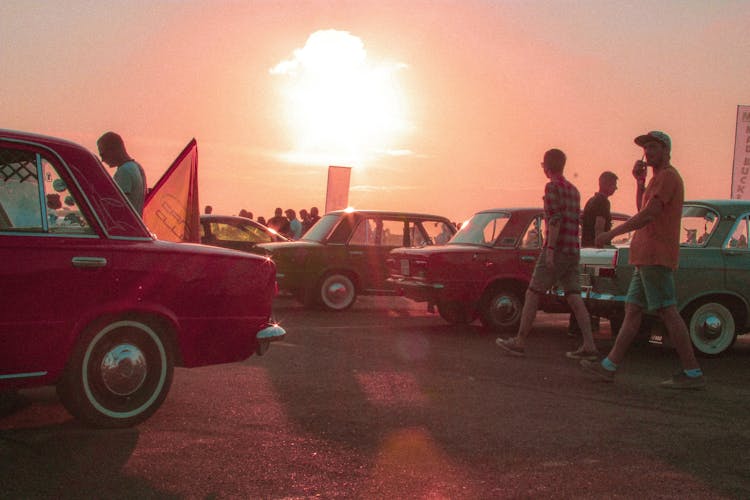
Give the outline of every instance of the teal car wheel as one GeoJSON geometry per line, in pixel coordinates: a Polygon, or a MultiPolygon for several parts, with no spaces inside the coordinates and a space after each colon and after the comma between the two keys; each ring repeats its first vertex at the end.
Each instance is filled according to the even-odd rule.
{"type": "Polygon", "coordinates": [[[699,354],[707,356],[717,356],[728,350],[734,343],[736,339],[736,327],[733,315],[729,309],[723,305],[715,302],[707,302],[694,309],[686,319],[691,341],[694,347],[699,354]]]}

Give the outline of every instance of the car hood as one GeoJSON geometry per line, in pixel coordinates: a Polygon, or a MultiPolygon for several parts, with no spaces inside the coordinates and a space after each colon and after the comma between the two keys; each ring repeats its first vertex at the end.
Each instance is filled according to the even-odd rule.
{"type": "Polygon", "coordinates": [[[289,241],[281,242],[261,243],[257,245],[257,247],[272,253],[283,251],[287,251],[303,249],[319,248],[323,246],[321,243],[301,240],[302,241],[289,241]]]}
{"type": "Polygon", "coordinates": [[[405,247],[397,248],[391,251],[391,255],[419,257],[428,257],[433,255],[456,254],[470,253],[473,254],[490,252],[492,248],[479,245],[453,244],[447,245],[439,245],[409,248],[405,247]]]}
{"type": "Polygon", "coordinates": [[[237,250],[194,243],[179,243],[167,241],[156,240],[143,246],[144,249],[154,249],[161,252],[187,254],[195,255],[199,254],[214,258],[222,257],[223,258],[229,258],[249,260],[268,260],[262,255],[237,250]]]}

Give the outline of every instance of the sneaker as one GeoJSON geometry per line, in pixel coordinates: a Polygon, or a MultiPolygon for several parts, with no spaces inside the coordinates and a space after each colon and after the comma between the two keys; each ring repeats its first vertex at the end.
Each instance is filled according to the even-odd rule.
{"type": "Polygon", "coordinates": [[[615,372],[614,370],[609,370],[603,367],[599,361],[593,361],[585,359],[580,359],[580,365],[585,372],[599,380],[607,382],[614,382],[615,372]]]}
{"type": "Polygon", "coordinates": [[[588,351],[583,349],[585,348],[581,347],[574,351],[570,351],[565,353],[566,357],[572,359],[582,360],[595,361],[599,359],[599,353],[596,351],[588,351]]]}
{"type": "Polygon", "coordinates": [[[660,387],[672,389],[703,389],[706,385],[705,376],[693,377],[689,377],[682,371],[681,371],[670,378],[660,383],[660,387]]]}
{"type": "Polygon", "coordinates": [[[525,352],[524,347],[518,345],[514,337],[513,338],[505,339],[498,337],[495,342],[497,346],[504,350],[508,354],[520,357],[525,356],[525,352]]]}

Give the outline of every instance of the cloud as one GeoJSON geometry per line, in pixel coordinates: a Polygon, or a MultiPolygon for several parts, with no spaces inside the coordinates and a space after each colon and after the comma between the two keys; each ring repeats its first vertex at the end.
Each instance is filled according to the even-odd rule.
{"type": "Polygon", "coordinates": [[[362,40],[346,31],[341,31],[330,29],[316,31],[309,36],[304,47],[295,49],[291,59],[281,61],[269,71],[273,75],[287,75],[296,76],[305,71],[310,72],[328,74],[340,73],[343,68],[359,67],[364,64],[367,56],[362,40]]]}
{"type": "Polygon", "coordinates": [[[414,155],[414,152],[410,150],[406,149],[398,149],[394,150],[389,150],[384,152],[385,155],[390,156],[400,157],[405,156],[410,156],[414,155]]]}

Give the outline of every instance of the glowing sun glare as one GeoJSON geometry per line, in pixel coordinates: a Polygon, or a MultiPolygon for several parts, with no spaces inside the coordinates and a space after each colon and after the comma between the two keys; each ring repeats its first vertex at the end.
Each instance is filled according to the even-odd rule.
{"type": "Polygon", "coordinates": [[[271,74],[285,76],[284,94],[288,124],[295,146],[294,160],[335,164],[361,165],[374,155],[387,153],[407,128],[405,104],[396,76],[398,70],[404,68],[404,64],[384,63],[376,64],[369,61],[361,39],[346,32],[324,29],[311,34],[304,47],[295,50],[293,58],[279,63],[271,70],[271,74]]]}

